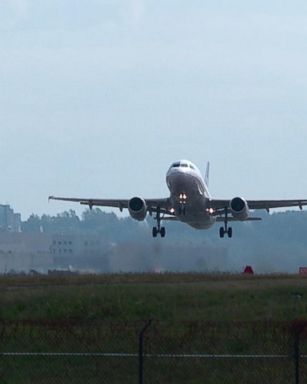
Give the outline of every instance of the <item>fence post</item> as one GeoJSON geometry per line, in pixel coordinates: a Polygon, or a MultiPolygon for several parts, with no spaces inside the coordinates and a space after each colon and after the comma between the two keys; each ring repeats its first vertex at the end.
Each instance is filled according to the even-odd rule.
{"type": "Polygon", "coordinates": [[[300,333],[298,330],[295,334],[294,345],[294,351],[295,369],[295,384],[299,384],[300,374],[299,375],[300,361],[300,333]]]}
{"type": "Polygon", "coordinates": [[[294,335],[294,353],[295,373],[295,384],[299,384],[300,380],[300,357],[301,359],[300,350],[300,345],[301,337],[307,326],[307,322],[304,320],[294,320],[291,325],[291,328],[294,335]]]}
{"type": "Polygon", "coordinates": [[[150,326],[152,322],[152,320],[149,320],[142,329],[139,335],[139,384],[143,384],[144,382],[144,335],[146,331],[150,326]]]}

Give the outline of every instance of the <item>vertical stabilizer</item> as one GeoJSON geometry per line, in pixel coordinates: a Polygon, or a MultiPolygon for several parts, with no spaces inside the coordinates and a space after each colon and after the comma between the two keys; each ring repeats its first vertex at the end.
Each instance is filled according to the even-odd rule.
{"type": "Polygon", "coordinates": [[[210,162],[207,163],[207,164],[205,176],[205,182],[207,186],[209,186],[209,182],[210,170],[210,162]]]}

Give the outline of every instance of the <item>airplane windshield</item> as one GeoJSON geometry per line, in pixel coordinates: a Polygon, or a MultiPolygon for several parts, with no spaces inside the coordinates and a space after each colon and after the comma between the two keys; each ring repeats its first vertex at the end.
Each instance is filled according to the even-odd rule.
{"type": "Polygon", "coordinates": [[[175,168],[176,167],[180,167],[180,162],[176,162],[178,163],[173,163],[172,167],[175,168]]]}
{"type": "Polygon", "coordinates": [[[172,164],[172,168],[177,168],[181,167],[195,169],[193,166],[193,165],[190,164],[185,162],[176,162],[172,164]]]}

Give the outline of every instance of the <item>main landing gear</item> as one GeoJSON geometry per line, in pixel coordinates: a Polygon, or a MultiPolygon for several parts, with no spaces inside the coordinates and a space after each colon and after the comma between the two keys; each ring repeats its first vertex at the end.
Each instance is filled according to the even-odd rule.
{"type": "Polygon", "coordinates": [[[220,227],[219,234],[220,234],[220,238],[224,238],[225,234],[227,234],[229,238],[233,238],[232,237],[233,232],[231,227],[228,227],[228,210],[229,209],[225,208],[225,212],[224,227],[220,227]]]}
{"type": "Polygon", "coordinates": [[[153,227],[152,231],[152,235],[155,239],[159,233],[162,238],[164,238],[166,234],[166,232],[165,227],[161,227],[161,214],[159,206],[157,209],[155,220],[156,218],[157,223],[157,227],[153,227]]]}

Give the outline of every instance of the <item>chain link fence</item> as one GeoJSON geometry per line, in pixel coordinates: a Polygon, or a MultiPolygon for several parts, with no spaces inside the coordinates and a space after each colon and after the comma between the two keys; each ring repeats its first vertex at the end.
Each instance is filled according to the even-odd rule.
{"type": "Polygon", "coordinates": [[[307,378],[307,321],[286,322],[184,322],[160,323],[155,321],[126,323],[64,321],[58,322],[34,321],[9,322],[3,320],[0,324],[0,384],[67,383],[109,383],[194,383],[218,384],[223,383],[264,383],[274,384],[305,383],[307,378]]]}

